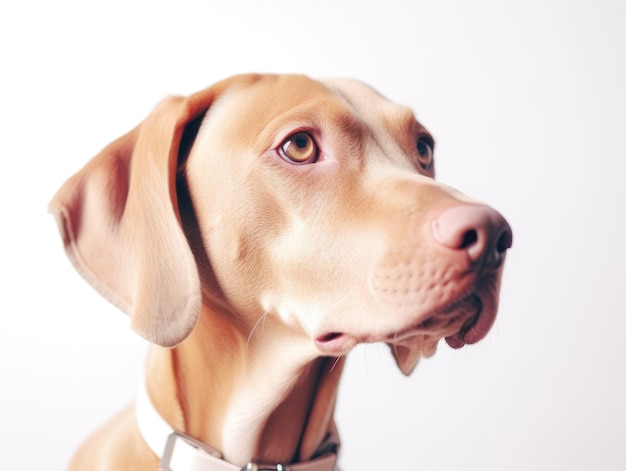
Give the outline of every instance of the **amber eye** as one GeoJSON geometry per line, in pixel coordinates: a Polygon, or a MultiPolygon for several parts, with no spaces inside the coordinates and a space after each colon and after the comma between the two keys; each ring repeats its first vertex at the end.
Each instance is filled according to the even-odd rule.
{"type": "Polygon", "coordinates": [[[425,137],[420,137],[417,142],[418,159],[421,167],[425,170],[429,170],[432,166],[434,158],[433,153],[433,142],[429,139],[425,137]]]}
{"type": "Polygon", "coordinates": [[[319,156],[319,150],[314,140],[311,135],[305,132],[299,132],[290,136],[280,145],[279,152],[284,159],[292,163],[299,164],[313,163],[316,162],[319,156]]]}

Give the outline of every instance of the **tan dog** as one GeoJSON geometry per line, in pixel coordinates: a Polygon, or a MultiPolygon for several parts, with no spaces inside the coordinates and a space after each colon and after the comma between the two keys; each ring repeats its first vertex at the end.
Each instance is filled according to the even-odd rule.
{"type": "Polygon", "coordinates": [[[507,222],[496,212],[434,181],[433,139],[409,109],[390,102],[364,84],[350,80],[315,81],[302,76],[243,75],[228,79],[189,97],[166,98],[136,129],[111,144],[60,189],[50,206],[57,219],[68,254],[81,274],[108,299],[130,315],[132,328],[154,344],[150,352],[146,376],[147,400],[124,411],[88,440],[74,458],[71,469],[159,469],[160,442],[167,448],[161,467],[184,471],[171,455],[192,448],[191,469],[332,470],[335,462],[333,410],[344,357],[358,342],[388,342],[401,370],[409,375],[420,358],[432,355],[440,338],[456,348],[482,339],[495,321],[502,264],[513,237],[507,222]],[[159,414],[170,428],[195,439],[199,444],[178,435],[149,438],[157,428],[159,414]],[[216,449],[220,458],[207,458],[216,449]]]}

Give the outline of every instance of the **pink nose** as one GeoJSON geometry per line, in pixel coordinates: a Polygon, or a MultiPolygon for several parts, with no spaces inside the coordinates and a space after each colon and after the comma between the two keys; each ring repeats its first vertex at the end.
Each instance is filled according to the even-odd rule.
{"type": "Polygon", "coordinates": [[[441,245],[451,249],[465,251],[474,265],[482,265],[486,268],[493,269],[499,268],[503,263],[507,249],[512,246],[512,232],[510,226],[501,214],[488,206],[476,204],[460,204],[444,210],[433,222],[433,230],[435,238],[441,245]]]}

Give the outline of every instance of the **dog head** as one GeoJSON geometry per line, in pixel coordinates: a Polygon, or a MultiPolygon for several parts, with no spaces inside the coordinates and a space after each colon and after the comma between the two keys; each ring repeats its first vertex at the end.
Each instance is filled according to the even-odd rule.
{"type": "Polygon", "coordinates": [[[402,371],[408,374],[421,356],[430,356],[442,337],[455,348],[481,339],[495,320],[503,259],[512,239],[509,226],[498,213],[434,181],[433,138],[408,109],[390,102],[364,84],[349,80],[314,81],[302,76],[245,75],[228,79],[192,96],[167,98],[135,129],[109,146],[63,186],[51,203],[67,249],[77,268],[102,294],[130,315],[132,327],[151,342],[174,347],[193,330],[202,302],[228,313],[244,331],[252,332],[261,318],[277,319],[286,334],[296,336],[318,354],[340,356],[360,342],[388,342],[402,371]]]}

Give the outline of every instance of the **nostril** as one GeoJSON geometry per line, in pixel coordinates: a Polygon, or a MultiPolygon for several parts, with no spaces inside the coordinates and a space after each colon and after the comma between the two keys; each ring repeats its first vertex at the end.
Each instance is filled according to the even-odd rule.
{"type": "Polygon", "coordinates": [[[459,248],[462,249],[466,249],[470,247],[475,244],[478,240],[478,235],[476,230],[472,229],[467,231],[466,231],[464,235],[461,243],[459,248]]]}
{"type": "Polygon", "coordinates": [[[512,246],[512,233],[509,229],[505,229],[500,235],[497,240],[496,245],[496,251],[501,254],[505,252],[512,246]]]}

